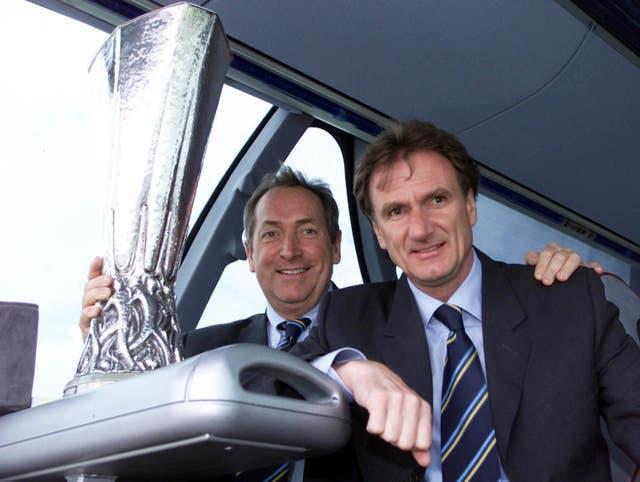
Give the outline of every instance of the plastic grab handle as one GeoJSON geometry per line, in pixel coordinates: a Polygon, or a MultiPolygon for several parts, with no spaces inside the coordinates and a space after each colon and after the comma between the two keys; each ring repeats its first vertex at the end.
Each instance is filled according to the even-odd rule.
{"type": "Polygon", "coordinates": [[[189,391],[189,400],[203,399],[224,396],[236,400],[242,400],[249,404],[272,406],[277,398],[279,407],[285,410],[343,416],[348,419],[348,407],[341,390],[336,382],[306,362],[292,355],[260,345],[252,344],[237,344],[224,347],[199,355],[189,391]],[[286,383],[298,392],[304,400],[273,394],[260,393],[243,387],[242,374],[250,371],[254,373],[259,372],[286,383]],[[217,379],[213,381],[205,373],[215,373],[217,379]],[[211,371],[204,369],[203,365],[211,365],[211,371]]]}

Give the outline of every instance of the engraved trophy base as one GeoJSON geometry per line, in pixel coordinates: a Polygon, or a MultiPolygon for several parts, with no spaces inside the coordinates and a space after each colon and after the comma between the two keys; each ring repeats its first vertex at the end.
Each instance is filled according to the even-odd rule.
{"type": "Polygon", "coordinates": [[[67,383],[63,391],[63,398],[81,393],[91,391],[106,385],[129,378],[136,375],[140,374],[140,372],[121,373],[117,372],[111,373],[93,373],[85,375],[76,376],[67,383]]]}

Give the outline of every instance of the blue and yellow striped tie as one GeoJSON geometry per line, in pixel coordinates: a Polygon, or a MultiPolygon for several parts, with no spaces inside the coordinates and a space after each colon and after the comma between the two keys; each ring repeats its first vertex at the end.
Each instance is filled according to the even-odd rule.
{"type": "Polygon", "coordinates": [[[289,351],[294,346],[302,332],[308,327],[311,322],[311,320],[307,318],[302,318],[298,319],[294,319],[286,320],[278,324],[278,329],[283,331],[280,339],[275,349],[281,351],[289,351]]]}
{"type": "Polygon", "coordinates": [[[498,480],[500,473],[495,434],[490,410],[487,386],[476,350],[464,330],[461,311],[458,306],[443,304],[434,313],[435,318],[442,322],[451,331],[447,340],[447,357],[444,367],[441,412],[441,453],[443,482],[468,481],[494,482],[498,480]]]}

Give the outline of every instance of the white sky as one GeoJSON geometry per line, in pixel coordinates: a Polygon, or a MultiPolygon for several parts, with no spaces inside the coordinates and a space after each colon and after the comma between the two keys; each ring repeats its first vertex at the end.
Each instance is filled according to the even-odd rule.
{"type": "Polygon", "coordinates": [[[86,105],[88,97],[87,67],[107,35],[23,0],[5,0],[0,18],[0,43],[3,47],[3,72],[0,78],[0,104],[2,108],[0,130],[3,134],[0,179],[0,224],[4,228],[0,240],[0,300],[33,302],[40,305],[39,334],[34,397],[59,398],[64,383],[73,376],[82,346],[78,334],[77,317],[87,264],[100,245],[101,208],[103,204],[101,179],[103,175],[92,162],[92,134],[86,105]]]}

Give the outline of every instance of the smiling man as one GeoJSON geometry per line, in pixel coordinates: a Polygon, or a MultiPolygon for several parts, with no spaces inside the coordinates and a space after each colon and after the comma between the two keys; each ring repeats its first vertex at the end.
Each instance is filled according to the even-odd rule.
{"type": "Polygon", "coordinates": [[[472,228],[478,217],[476,202],[479,174],[477,166],[457,138],[427,122],[399,123],[377,137],[356,169],[354,191],[360,207],[370,220],[379,243],[404,274],[398,281],[359,286],[330,292],[321,305],[316,329],[296,351],[307,358],[345,356],[344,347],[355,348],[367,358],[334,364],[335,371],[354,397],[352,438],[362,479],[368,482],[404,481],[605,481],[610,479],[608,452],[600,428],[600,415],[606,420],[612,438],[636,463],[640,464],[640,350],[617,320],[617,308],[605,300],[602,284],[593,270],[578,269],[567,282],[546,287],[535,281],[531,267],[495,262],[473,247],[472,228]]]}
{"type": "MultiPolygon", "coordinates": [[[[268,303],[265,311],[241,320],[195,330],[185,335],[185,355],[190,356],[233,343],[257,343],[280,349],[289,349],[297,342],[305,339],[316,322],[320,300],[332,287],[331,278],[334,265],[340,261],[341,233],[338,226],[338,208],[329,188],[323,181],[308,180],[300,173],[283,165],[278,172],[267,175],[258,186],[248,201],[244,211],[245,249],[251,271],[255,274],[268,303]],[[286,328],[288,319],[301,328],[294,339],[289,338],[286,328]]],[[[571,251],[552,244],[530,260],[533,265],[537,261],[536,277],[548,283],[554,279],[565,280],[580,265],[580,257],[571,251]]],[[[101,273],[102,264],[99,257],[91,263],[88,282],[85,287],[80,326],[85,337],[91,318],[98,316],[100,308],[94,303],[109,298],[113,279],[101,273]]],[[[319,474],[316,479],[308,463],[304,480],[327,480],[333,477],[331,463],[318,468],[319,474]]],[[[301,481],[301,464],[296,464],[290,477],[278,480],[301,481]]],[[[336,464],[336,470],[343,470],[336,464]]]]}
{"type": "Polygon", "coordinates": [[[375,187],[375,207],[373,227],[381,247],[387,251],[396,264],[417,287],[442,300],[447,300],[468,274],[473,263],[472,238],[471,229],[477,220],[475,193],[470,187],[455,189],[458,185],[456,173],[451,164],[444,156],[434,151],[419,151],[405,155],[406,162],[395,163],[386,170],[378,170],[372,175],[370,183],[375,187]]]}
{"type": "Polygon", "coordinates": [[[341,234],[337,224],[337,207],[327,192],[322,192],[322,198],[305,186],[277,186],[265,192],[262,197],[254,196],[247,206],[247,236],[245,247],[250,269],[255,275],[272,308],[282,316],[295,317],[310,311],[326,291],[331,278],[333,265],[340,261],[340,246],[341,234]]]}
{"type": "Polygon", "coordinates": [[[230,324],[216,325],[194,331],[186,335],[185,350],[188,356],[231,343],[252,342],[277,347],[283,333],[282,324],[285,320],[305,319],[310,321],[296,340],[301,341],[308,335],[311,323],[315,320],[320,299],[330,289],[333,266],[340,261],[340,248],[341,234],[338,224],[338,208],[328,186],[323,182],[316,180],[309,181],[301,174],[287,167],[282,167],[277,173],[269,175],[262,181],[247,203],[244,212],[245,240],[244,244],[250,270],[255,273],[259,284],[268,302],[267,311],[230,324]]]}

